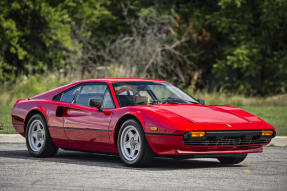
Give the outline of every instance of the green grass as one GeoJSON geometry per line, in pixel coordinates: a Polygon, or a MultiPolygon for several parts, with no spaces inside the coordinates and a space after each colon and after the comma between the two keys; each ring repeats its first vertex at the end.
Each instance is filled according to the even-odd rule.
{"type": "Polygon", "coordinates": [[[28,78],[20,77],[17,81],[13,83],[9,82],[3,84],[0,89],[0,107],[3,106],[13,105],[16,101],[17,100],[21,98],[28,98],[38,94],[69,83],[76,80],[67,79],[60,76],[50,75],[47,74],[46,76],[42,76],[38,75],[30,76],[28,78]]]}
{"type": "Polygon", "coordinates": [[[49,74],[51,75],[47,74],[43,76],[37,75],[25,77],[19,77],[15,83],[8,82],[1,85],[0,92],[0,134],[9,134],[16,133],[15,129],[12,127],[11,118],[11,113],[13,105],[16,101],[21,98],[28,98],[30,97],[46,91],[77,80],[78,79],[69,79],[59,75],[49,74]]]}
{"type": "Polygon", "coordinates": [[[270,106],[242,106],[240,108],[245,110],[261,118],[275,127],[277,134],[282,136],[285,135],[286,137],[287,133],[287,106],[278,106],[274,107],[270,106]]]}
{"type": "Polygon", "coordinates": [[[190,90],[186,91],[191,95],[196,98],[204,99],[206,103],[206,104],[213,105],[229,105],[237,107],[247,106],[266,107],[277,107],[286,106],[287,108],[287,94],[282,94],[265,97],[248,97],[241,95],[234,94],[221,92],[208,93],[204,91],[200,92],[194,92],[190,90]]]}
{"type": "Polygon", "coordinates": [[[12,127],[11,116],[12,106],[0,106],[0,134],[11,134],[16,133],[15,129],[12,127]]]}

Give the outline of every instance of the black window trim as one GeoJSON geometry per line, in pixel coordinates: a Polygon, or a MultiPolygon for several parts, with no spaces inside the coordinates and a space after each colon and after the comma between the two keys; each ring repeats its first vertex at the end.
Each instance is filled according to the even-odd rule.
{"type": "MultiPolygon", "coordinates": [[[[128,81],[124,82],[116,82],[112,83],[112,86],[115,93],[116,98],[118,102],[120,108],[123,107],[130,107],[128,106],[121,106],[120,103],[118,96],[115,89],[115,85],[118,84],[123,84],[128,83],[126,84],[133,83],[161,83],[170,84],[174,86],[174,85],[168,82],[164,82],[148,81],[149,82],[141,81],[128,81]]],[[[189,94],[176,86],[175,87],[179,89],[186,94],[196,101],[198,101],[198,100],[194,98],[194,97],[189,94]]],[[[158,99],[155,96],[156,100],[158,99]]]]}
{"type": "MultiPolygon", "coordinates": [[[[91,84],[100,84],[107,85],[110,95],[112,99],[112,102],[114,106],[114,108],[101,108],[104,109],[113,109],[117,108],[115,102],[115,101],[112,95],[110,86],[109,85],[107,82],[84,82],[77,84],[61,92],[54,96],[52,100],[54,101],[58,101],[62,102],[61,99],[64,93],[78,86],[80,86],[80,92],[81,90],[84,85],[91,84]],[[62,94],[60,100],[55,100],[55,96],[56,97],[61,94],[62,94]]],[[[79,105],[80,104],[74,103],[73,102],[75,101],[73,100],[72,103],[69,104],[75,104],[79,105]]],[[[74,99],[77,100],[78,94],[74,99]]],[[[91,106],[87,106],[85,107],[89,107],[91,106]]],[[[64,102],[67,103],[69,102],[64,102]]]]}

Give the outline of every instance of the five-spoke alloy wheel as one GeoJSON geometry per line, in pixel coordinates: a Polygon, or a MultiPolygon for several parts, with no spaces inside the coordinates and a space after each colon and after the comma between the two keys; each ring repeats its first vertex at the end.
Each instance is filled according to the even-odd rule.
{"type": "Polygon", "coordinates": [[[43,123],[39,120],[35,119],[30,125],[30,127],[28,133],[29,144],[31,148],[34,152],[38,152],[43,147],[45,138],[45,131],[43,123]]]}
{"type": "Polygon", "coordinates": [[[56,153],[58,149],[53,143],[50,137],[49,132],[47,128],[46,122],[43,116],[39,114],[34,114],[29,120],[26,129],[26,144],[29,152],[32,156],[39,157],[52,156],[56,153]]]}
{"type": "Polygon", "coordinates": [[[120,138],[121,140],[120,139],[121,144],[120,144],[122,152],[122,153],[127,160],[131,161],[135,160],[138,155],[141,148],[141,138],[140,138],[138,130],[133,126],[131,124],[124,129],[120,138]]]}
{"type": "Polygon", "coordinates": [[[119,131],[117,142],[117,144],[120,156],[123,162],[124,162],[129,166],[137,166],[144,165],[148,164],[151,160],[152,156],[152,152],[147,142],[142,128],[138,122],[132,119],[129,119],[123,123],[119,131]]]}

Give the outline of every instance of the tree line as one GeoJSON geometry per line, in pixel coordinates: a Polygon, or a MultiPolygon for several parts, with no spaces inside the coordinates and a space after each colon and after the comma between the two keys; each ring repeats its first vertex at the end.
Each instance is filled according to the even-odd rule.
{"type": "Polygon", "coordinates": [[[287,92],[287,0],[156,0],[11,0],[0,0],[0,83],[6,83],[13,82],[18,76],[25,75],[42,74],[49,72],[61,71],[66,74],[76,71],[80,72],[83,78],[110,77],[116,76],[156,78],[170,81],[184,88],[192,88],[196,90],[206,89],[210,91],[224,91],[250,95],[267,95],[287,92]]]}

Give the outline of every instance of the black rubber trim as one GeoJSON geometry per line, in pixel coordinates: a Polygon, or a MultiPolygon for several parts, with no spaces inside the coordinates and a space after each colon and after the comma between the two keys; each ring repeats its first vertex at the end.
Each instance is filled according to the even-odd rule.
{"type": "Polygon", "coordinates": [[[170,136],[183,136],[183,134],[171,134],[157,133],[147,133],[147,132],[144,134],[151,135],[157,135],[170,136]]]}
{"type": "MultiPolygon", "coordinates": [[[[221,131],[205,131],[206,135],[203,137],[191,137],[191,132],[197,132],[195,131],[188,131],[184,134],[184,138],[187,139],[192,139],[197,140],[202,139],[206,139],[206,137],[211,136],[221,137],[226,136],[252,136],[257,135],[261,136],[263,130],[225,130],[221,131]]],[[[265,136],[267,137],[274,138],[276,135],[276,131],[274,130],[269,130],[274,132],[272,136],[265,136]]],[[[204,131],[203,129],[202,131],[204,131]]],[[[262,137],[264,137],[263,135],[262,137]]]]}
{"type": "Polygon", "coordinates": [[[98,131],[109,132],[113,132],[113,130],[108,130],[98,129],[94,129],[80,128],[66,127],[53,126],[49,126],[48,128],[52,128],[65,129],[74,130],[78,130],[93,131],[98,131]]]}

